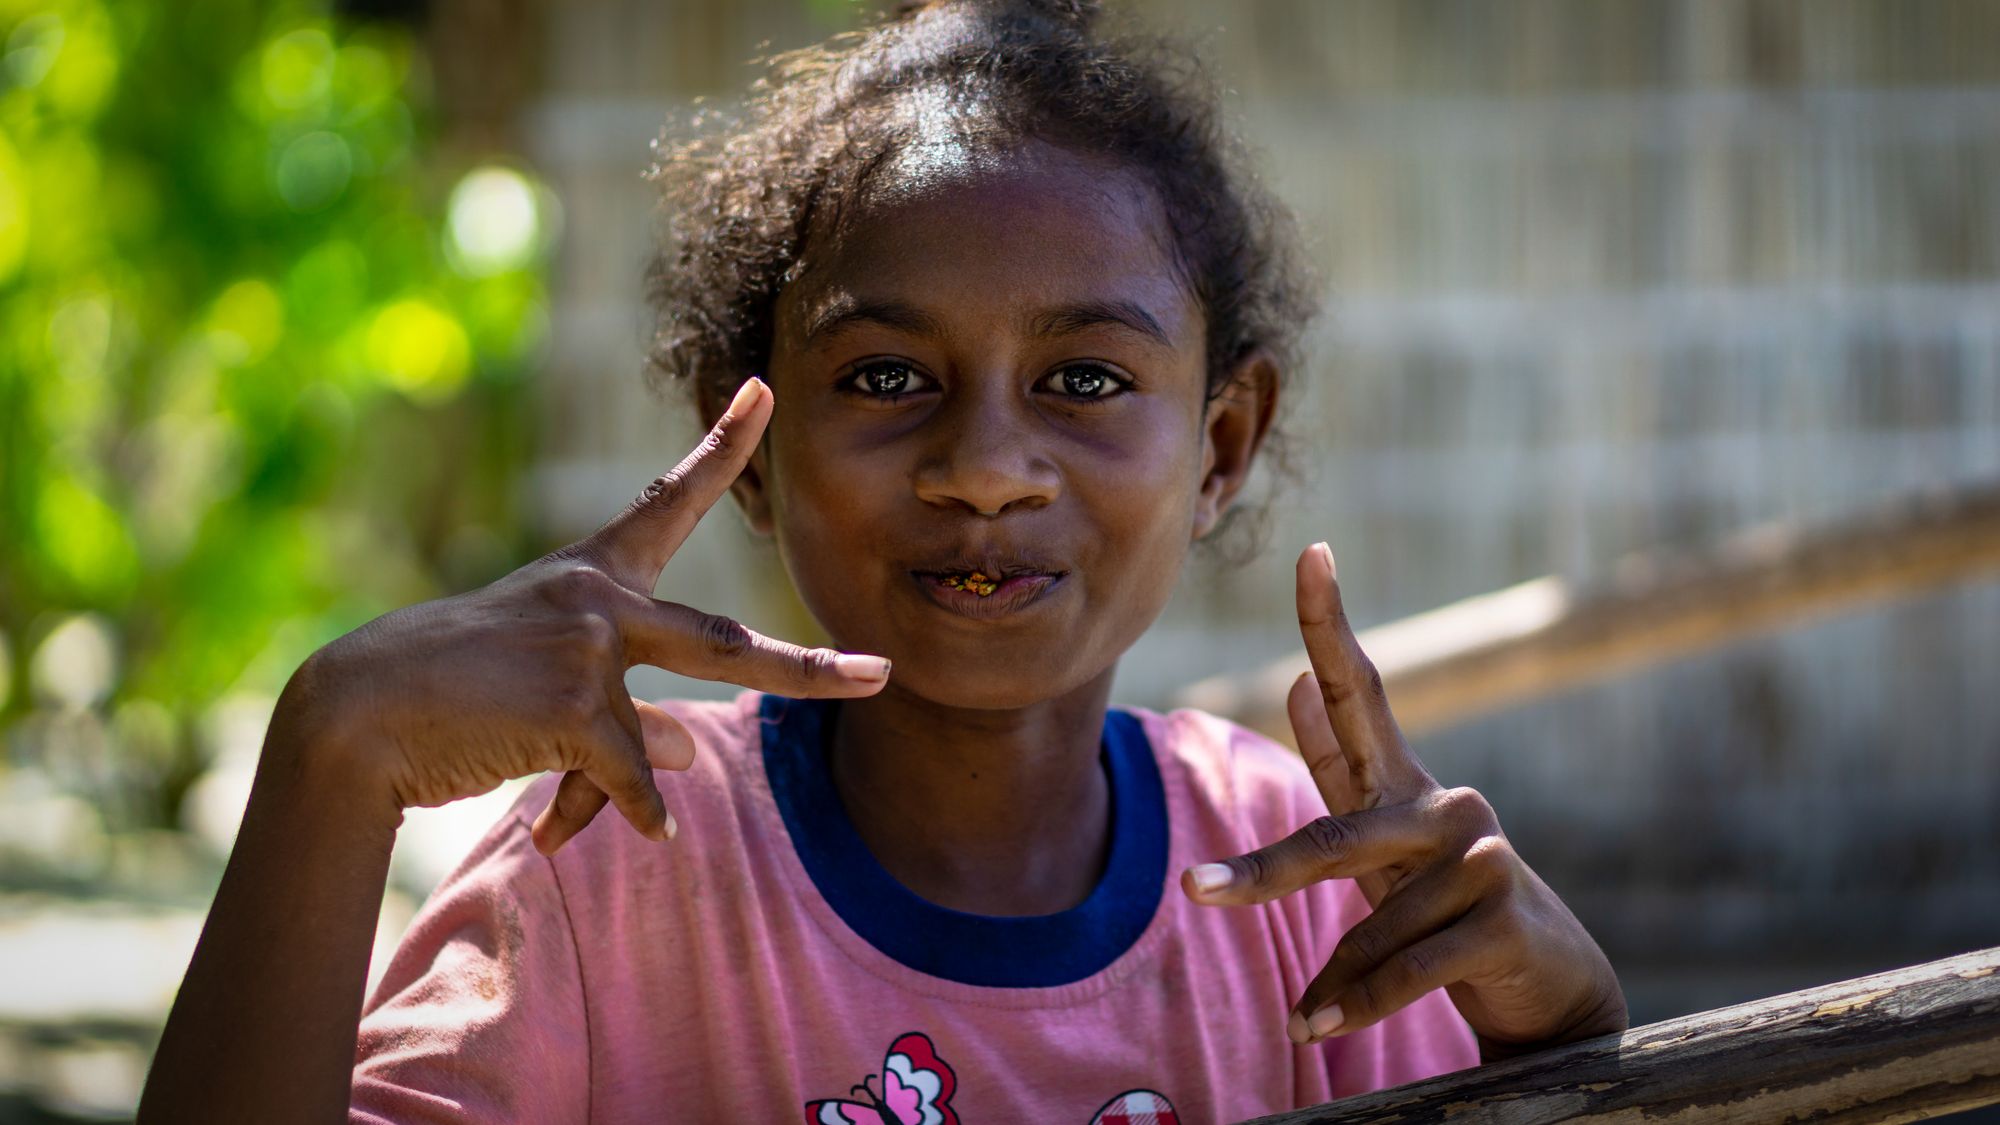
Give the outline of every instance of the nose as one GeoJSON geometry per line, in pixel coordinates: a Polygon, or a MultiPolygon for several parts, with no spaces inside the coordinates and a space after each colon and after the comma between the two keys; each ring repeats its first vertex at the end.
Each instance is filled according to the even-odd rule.
{"type": "Polygon", "coordinates": [[[1003,388],[1012,380],[994,380],[993,394],[961,389],[931,419],[932,438],[916,470],[914,482],[918,498],[938,507],[964,507],[982,516],[996,516],[1011,509],[1030,510],[1048,505],[1060,494],[1060,472],[1037,435],[1029,404],[1008,402],[1003,388]]]}

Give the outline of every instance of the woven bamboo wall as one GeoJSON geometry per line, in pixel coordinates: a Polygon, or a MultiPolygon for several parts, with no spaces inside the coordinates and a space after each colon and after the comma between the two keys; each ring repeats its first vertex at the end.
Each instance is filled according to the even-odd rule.
{"type": "MultiPolygon", "coordinates": [[[[1277,190],[1293,205],[1329,285],[1288,420],[1307,478],[1278,496],[1270,549],[1241,570],[1192,567],[1174,607],[1121,672],[1123,698],[1155,704],[1179,684],[1292,648],[1289,565],[1304,542],[1331,540],[1358,620],[1369,624],[1549,572],[1588,579],[1648,545],[1697,545],[1766,519],[1821,520],[1916,488],[2000,474],[2000,3],[1891,0],[1792,2],[1281,0],[1220,6],[1164,0],[1142,7],[1148,25],[1189,34],[1212,61],[1277,190]]],[[[1421,748],[1440,776],[1487,791],[1519,845],[1604,939],[1648,1017],[2000,941],[2000,589],[1989,585],[1821,625],[1494,718],[1430,740],[1421,748]]],[[[524,133],[569,209],[539,500],[553,535],[584,531],[688,446],[692,428],[639,389],[646,318],[636,299],[651,202],[637,176],[659,123],[698,95],[730,99],[755,72],[736,64],[760,49],[805,44],[852,19],[838,4],[581,0],[551,21],[545,88],[524,133]]],[[[730,520],[711,520],[662,591],[796,635],[802,628],[766,555],[730,520]]]]}

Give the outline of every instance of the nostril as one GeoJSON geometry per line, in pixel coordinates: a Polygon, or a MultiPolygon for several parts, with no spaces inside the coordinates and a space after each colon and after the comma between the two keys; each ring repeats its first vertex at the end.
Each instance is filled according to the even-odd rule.
{"type": "Polygon", "coordinates": [[[985,517],[998,517],[1012,510],[1039,508],[1053,501],[1061,490],[1061,474],[1050,460],[1011,441],[997,447],[989,434],[985,440],[954,446],[919,468],[912,480],[918,497],[940,507],[957,507],[985,517]]]}
{"type": "Polygon", "coordinates": [[[1015,486],[1002,490],[975,488],[927,487],[920,485],[917,491],[919,498],[934,506],[961,509],[980,517],[995,518],[1017,511],[1039,509],[1053,501],[1057,489],[1036,487],[1030,482],[1015,482],[1015,486]]]}

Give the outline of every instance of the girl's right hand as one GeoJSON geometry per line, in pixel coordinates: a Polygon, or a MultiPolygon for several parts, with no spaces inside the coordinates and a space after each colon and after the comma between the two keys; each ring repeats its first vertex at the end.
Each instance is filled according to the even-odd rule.
{"type": "Polygon", "coordinates": [[[553,799],[533,825],[537,849],[552,854],[610,802],[644,835],[663,840],[675,832],[651,769],[686,769],[696,752],[690,734],[664,711],[627,695],[625,671],[637,663],[798,697],[869,696],[887,683],[886,659],[807,648],[764,637],[731,620],[650,597],[663,566],[747,463],[771,414],[769,387],[754,378],[744,384],[722,417],[695,450],[595,533],[475,591],[389,613],[324,647],[305,662],[282,696],[274,720],[300,734],[287,742],[338,756],[343,773],[393,800],[396,809],[437,805],[488,791],[508,779],[551,770],[566,771],[553,799]]]}

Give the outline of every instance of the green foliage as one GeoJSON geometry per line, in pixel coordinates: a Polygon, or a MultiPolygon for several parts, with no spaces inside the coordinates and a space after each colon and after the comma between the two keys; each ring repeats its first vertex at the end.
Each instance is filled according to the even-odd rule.
{"type": "Polygon", "coordinates": [[[0,653],[0,716],[17,766],[58,752],[34,736],[49,716],[147,715],[146,723],[100,722],[114,764],[99,803],[139,822],[170,823],[205,753],[194,735],[207,708],[231,691],[273,694],[311,649],[379,612],[482,579],[519,549],[512,503],[527,444],[522,375],[542,343],[549,195],[517,170],[440,169],[425,159],[424,59],[402,29],[334,22],[323,5],[197,0],[175,5],[0,0],[0,653]],[[79,619],[109,638],[115,659],[102,690],[62,686],[78,674],[42,643],[79,619]]]}

